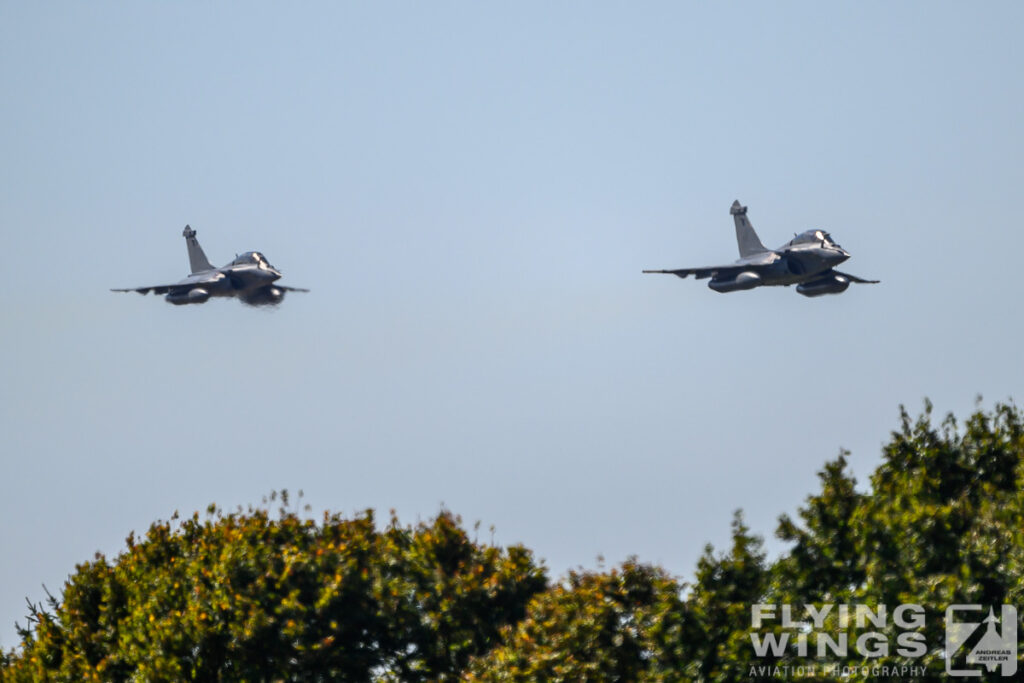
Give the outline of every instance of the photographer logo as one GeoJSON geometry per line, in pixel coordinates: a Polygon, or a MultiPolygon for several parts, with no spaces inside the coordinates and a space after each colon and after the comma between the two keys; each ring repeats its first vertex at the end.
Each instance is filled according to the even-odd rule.
{"type": "Polygon", "coordinates": [[[977,677],[982,675],[982,667],[992,674],[998,667],[1003,677],[1013,676],[1017,670],[1017,611],[1012,605],[1002,605],[998,619],[993,609],[988,607],[988,616],[984,617],[985,608],[980,604],[966,605],[951,605],[946,609],[945,668],[948,675],[960,677],[977,677]]]}

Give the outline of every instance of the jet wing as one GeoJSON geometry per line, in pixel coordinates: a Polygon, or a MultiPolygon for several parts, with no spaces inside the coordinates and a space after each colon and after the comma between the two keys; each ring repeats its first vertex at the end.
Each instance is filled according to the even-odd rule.
{"type": "Polygon", "coordinates": [[[655,273],[672,274],[684,279],[690,275],[694,275],[696,279],[703,279],[720,275],[731,276],[741,272],[756,269],[749,266],[741,266],[733,264],[726,266],[718,266],[695,268],[669,269],[659,270],[644,270],[643,273],[655,273]]]}
{"type": "Polygon", "coordinates": [[[151,291],[158,295],[165,294],[172,289],[175,285],[159,285],[157,286],[135,288],[113,288],[109,291],[116,292],[137,292],[144,295],[151,291]]]}
{"type": "Polygon", "coordinates": [[[771,251],[752,255],[729,265],[661,270],[644,270],[643,273],[657,273],[672,274],[684,279],[692,274],[697,279],[704,279],[717,276],[732,277],[742,272],[757,272],[779,260],[779,256],[771,251]]]}
{"type": "Polygon", "coordinates": [[[844,277],[855,283],[872,284],[879,283],[881,280],[871,280],[863,279],[853,275],[846,273],[838,271],[832,271],[837,275],[844,277]]]}
{"type": "Polygon", "coordinates": [[[273,286],[279,289],[292,292],[308,292],[311,290],[304,288],[298,288],[280,285],[274,284],[273,286]]]}
{"type": "Polygon", "coordinates": [[[152,291],[158,295],[167,293],[173,290],[189,288],[218,282],[226,277],[224,273],[218,272],[209,272],[192,275],[177,283],[169,285],[158,285],[134,288],[112,289],[110,291],[119,292],[137,292],[144,295],[152,291]]]}

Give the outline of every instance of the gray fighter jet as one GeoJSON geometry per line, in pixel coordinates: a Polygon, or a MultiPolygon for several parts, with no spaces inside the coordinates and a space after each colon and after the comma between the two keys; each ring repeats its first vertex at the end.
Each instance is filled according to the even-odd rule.
{"type": "Polygon", "coordinates": [[[282,301],[286,292],[307,292],[310,290],[274,284],[282,276],[260,252],[246,252],[221,268],[216,268],[210,264],[196,238],[196,232],[187,225],[182,233],[185,238],[192,272],[188,277],[174,284],[124,289],[111,289],[116,292],[138,292],[144,295],[151,291],[157,294],[166,294],[165,300],[176,305],[205,303],[210,297],[238,297],[243,303],[253,306],[276,305],[282,301]]]}
{"type": "Polygon", "coordinates": [[[722,293],[751,289],[760,286],[788,286],[796,283],[796,292],[808,297],[843,293],[851,283],[877,283],[879,280],[867,280],[834,269],[851,256],[835,242],[827,232],[820,230],[809,230],[794,236],[792,240],[775,250],[769,250],[761,242],[747,217],[747,208],[735,200],[730,211],[734,219],[740,259],[731,265],[665,270],[645,270],[644,273],[665,273],[684,278],[692,274],[698,279],[710,278],[709,289],[722,293]]]}

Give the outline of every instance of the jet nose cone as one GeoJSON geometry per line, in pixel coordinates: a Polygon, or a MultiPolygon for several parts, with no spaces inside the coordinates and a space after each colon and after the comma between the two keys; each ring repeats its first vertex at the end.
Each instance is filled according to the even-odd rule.
{"type": "Polygon", "coordinates": [[[841,263],[845,261],[850,258],[850,254],[842,249],[837,249],[831,256],[832,260],[836,263],[841,263]]]}

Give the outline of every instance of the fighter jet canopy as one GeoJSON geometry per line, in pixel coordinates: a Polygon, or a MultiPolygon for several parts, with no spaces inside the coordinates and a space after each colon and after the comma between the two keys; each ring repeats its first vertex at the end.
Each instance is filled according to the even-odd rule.
{"type": "Polygon", "coordinates": [[[789,243],[789,245],[818,244],[828,247],[840,247],[831,237],[829,233],[821,230],[809,230],[795,236],[789,243]]]}
{"type": "Polygon", "coordinates": [[[229,265],[255,265],[265,267],[271,267],[266,258],[259,252],[245,252],[234,259],[229,265]]]}

